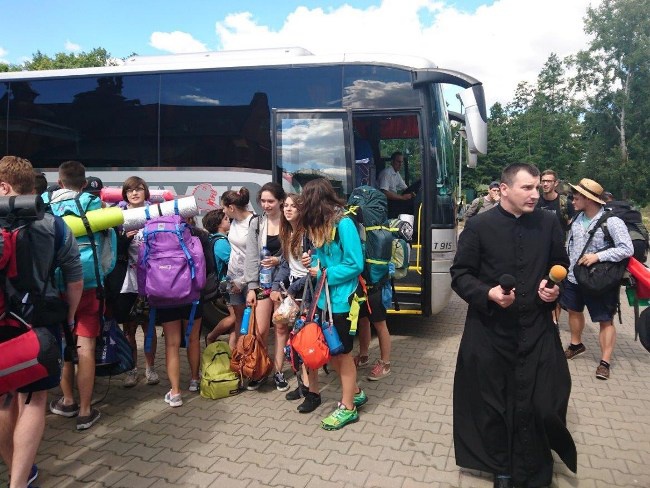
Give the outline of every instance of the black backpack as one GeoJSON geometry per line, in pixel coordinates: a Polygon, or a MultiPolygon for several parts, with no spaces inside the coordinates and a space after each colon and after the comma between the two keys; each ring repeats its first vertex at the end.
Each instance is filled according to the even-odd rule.
{"type": "Polygon", "coordinates": [[[620,218],[626,225],[632,241],[634,249],[634,257],[642,263],[645,263],[650,245],[649,240],[649,234],[647,229],[643,223],[641,213],[630,205],[627,201],[613,201],[606,204],[605,209],[611,213],[611,215],[620,218]]]}

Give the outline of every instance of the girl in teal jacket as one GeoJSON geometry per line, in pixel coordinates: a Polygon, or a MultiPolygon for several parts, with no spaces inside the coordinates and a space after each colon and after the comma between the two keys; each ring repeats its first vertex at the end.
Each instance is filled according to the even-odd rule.
{"type": "MultiPolygon", "coordinates": [[[[345,203],[339,198],[328,180],[322,178],[308,182],[303,189],[302,224],[316,249],[311,261],[310,275],[317,276],[326,268],[332,308],[333,321],[344,348],[343,352],[331,358],[332,365],[339,375],[342,387],[342,397],[336,409],[320,423],[324,430],[336,430],[359,420],[357,408],[367,402],[367,396],[357,385],[357,372],[351,353],[353,346],[353,337],[350,333],[351,322],[348,318],[351,302],[358,285],[358,278],[363,269],[363,255],[360,239],[354,222],[349,218],[343,216],[343,207],[345,203]]],[[[328,305],[324,291],[320,296],[318,303],[322,320],[329,320],[329,315],[325,311],[328,305]]]]}

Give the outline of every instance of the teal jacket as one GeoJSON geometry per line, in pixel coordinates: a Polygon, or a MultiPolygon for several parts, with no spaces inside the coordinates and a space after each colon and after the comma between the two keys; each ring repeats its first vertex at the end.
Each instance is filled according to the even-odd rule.
{"type": "MultiPolygon", "coordinates": [[[[343,217],[338,223],[333,240],[316,249],[312,262],[315,266],[315,260],[320,260],[320,269],[327,269],[327,276],[333,313],[348,313],[350,309],[350,298],[356,290],[358,285],[358,277],[363,270],[364,265],[362,247],[358,232],[355,223],[348,217],[343,217]]],[[[326,308],[326,297],[324,291],[319,298],[318,305],[321,310],[326,308]]]]}

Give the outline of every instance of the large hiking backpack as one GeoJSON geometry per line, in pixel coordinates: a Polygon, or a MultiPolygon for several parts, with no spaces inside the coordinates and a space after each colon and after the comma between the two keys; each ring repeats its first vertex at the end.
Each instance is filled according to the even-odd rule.
{"type": "Polygon", "coordinates": [[[139,250],[138,267],[138,293],[146,297],[150,306],[148,331],[145,340],[145,351],[150,352],[153,338],[157,308],[168,308],[192,304],[185,335],[185,343],[188,344],[195,315],[201,295],[206,283],[206,264],[204,252],[200,239],[192,234],[190,227],[179,214],[178,201],[175,199],[175,215],[151,218],[148,204],[145,208],[146,222],[143,235],[144,241],[139,250]]]}
{"type": "Polygon", "coordinates": [[[201,366],[202,375],[200,385],[200,395],[205,398],[212,399],[219,399],[238,394],[240,379],[238,375],[230,369],[231,350],[228,344],[222,341],[217,341],[208,345],[202,353],[201,366]]]}
{"type": "Polygon", "coordinates": [[[364,270],[362,274],[368,285],[374,286],[382,285],[389,280],[389,264],[391,260],[393,249],[393,235],[384,224],[387,220],[387,199],[383,192],[370,186],[362,186],[353,190],[348,200],[345,215],[353,219],[356,224],[361,239],[364,256],[364,270]]]}
{"type": "Polygon", "coordinates": [[[625,223],[633,243],[634,251],[634,257],[643,264],[646,261],[650,244],[649,241],[649,234],[647,229],[643,223],[641,213],[626,202],[622,201],[613,201],[606,204],[605,209],[611,213],[611,215],[618,217],[625,223]]]}
{"type": "Polygon", "coordinates": [[[178,205],[175,209],[176,215],[150,218],[148,205],[145,210],[148,219],[144,228],[144,241],[139,251],[138,268],[138,289],[140,294],[146,296],[151,307],[172,307],[189,304],[199,300],[206,281],[206,263],[202,245],[199,238],[192,235],[190,227],[178,213],[178,205]]]}
{"type": "Polygon", "coordinates": [[[101,200],[96,196],[86,192],[80,192],[73,198],[50,201],[50,195],[44,194],[53,214],[60,217],[71,215],[81,217],[88,234],[76,238],[79,249],[83,271],[84,289],[102,288],[105,276],[112,271],[116,263],[117,249],[117,241],[114,229],[109,229],[102,231],[92,232],[86,216],[86,212],[103,208],[101,200]]]}
{"type": "MultiPolygon", "coordinates": [[[[29,232],[31,222],[42,219],[44,206],[40,197],[31,197],[41,208],[35,217],[29,220],[6,218],[0,220],[1,233],[0,240],[0,395],[12,391],[49,376],[59,374],[62,360],[60,346],[55,336],[44,326],[63,325],[67,341],[72,339],[71,331],[67,326],[67,304],[59,298],[44,296],[48,283],[39,284],[34,276],[34,255],[42,244],[34,234],[29,232]]],[[[55,238],[54,243],[54,256],[61,247],[65,238],[65,224],[61,219],[54,217],[55,238]]],[[[9,197],[9,207],[13,207],[16,197],[9,197]]],[[[48,274],[53,277],[55,260],[48,274]]]]}

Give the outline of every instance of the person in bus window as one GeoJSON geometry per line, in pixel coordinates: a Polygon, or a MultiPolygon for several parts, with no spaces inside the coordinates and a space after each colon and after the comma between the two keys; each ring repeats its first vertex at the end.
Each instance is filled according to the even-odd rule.
{"type": "Polygon", "coordinates": [[[401,168],[404,162],[404,157],[403,153],[399,151],[395,151],[391,156],[391,165],[382,170],[378,177],[378,187],[386,196],[388,200],[389,212],[389,216],[395,216],[400,213],[413,214],[413,199],[416,193],[410,192],[399,193],[408,188],[400,173],[401,168]]]}

